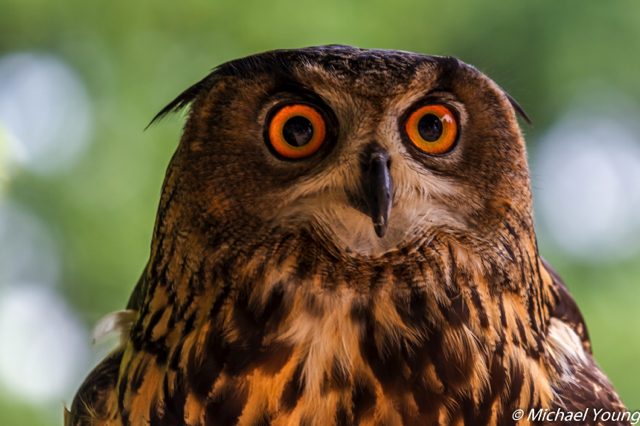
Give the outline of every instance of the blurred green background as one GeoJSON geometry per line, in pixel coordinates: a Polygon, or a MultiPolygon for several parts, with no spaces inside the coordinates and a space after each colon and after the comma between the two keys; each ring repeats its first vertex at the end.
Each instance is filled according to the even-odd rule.
{"type": "Polygon", "coordinates": [[[179,139],[182,120],[179,115],[143,130],[155,113],[187,87],[225,61],[271,49],[338,43],[368,48],[395,49],[457,57],[489,75],[522,105],[535,125],[523,127],[529,148],[541,251],[564,278],[582,310],[590,330],[596,358],[630,409],[640,409],[640,324],[637,313],[640,302],[640,134],[638,130],[640,93],[640,1],[470,1],[336,1],[282,0],[270,2],[194,0],[180,2],[104,0],[0,0],[0,425],[61,425],[63,399],[69,403],[82,378],[107,349],[89,348],[91,328],[101,316],[124,307],[146,261],[164,172],[179,139]]]}

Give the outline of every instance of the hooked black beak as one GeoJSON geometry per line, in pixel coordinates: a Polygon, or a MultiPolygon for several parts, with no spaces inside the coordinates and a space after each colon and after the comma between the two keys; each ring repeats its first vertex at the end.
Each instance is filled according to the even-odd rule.
{"type": "Polygon", "coordinates": [[[372,220],[376,234],[381,238],[385,235],[388,227],[389,219],[392,205],[393,187],[393,182],[390,173],[391,158],[388,152],[378,145],[374,143],[365,153],[361,158],[362,174],[362,185],[364,194],[364,198],[368,207],[368,212],[372,220]]]}

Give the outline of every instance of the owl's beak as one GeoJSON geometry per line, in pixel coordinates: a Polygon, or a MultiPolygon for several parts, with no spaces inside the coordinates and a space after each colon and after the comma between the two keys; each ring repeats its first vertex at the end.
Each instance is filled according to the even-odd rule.
{"type": "Polygon", "coordinates": [[[364,198],[368,207],[368,212],[373,222],[374,228],[376,233],[379,238],[383,237],[387,231],[392,204],[393,182],[390,172],[391,159],[389,153],[377,144],[370,146],[361,159],[364,198]]]}

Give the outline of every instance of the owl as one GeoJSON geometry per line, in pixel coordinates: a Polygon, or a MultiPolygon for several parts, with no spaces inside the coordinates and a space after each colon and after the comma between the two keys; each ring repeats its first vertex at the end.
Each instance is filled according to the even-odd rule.
{"type": "Polygon", "coordinates": [[[110,316],[111,327],[122,332],[122,343],[93,370],[81,386],[65,418],[66,425],[341,426],[562,424],[561,419],[543,416],[552,411],[588,412],[583,419],[563,418],[565,424],[600,424],[594,410],[610,411],[613,424],[629,424],[629,416],[614,389],[594,360],[583,316],[559,276],[539,254],[532,216],[532,199],[525,144],[515,115],[529,120],[518,104],[488,77],[456,58],[342,46],[324,46],[272,51],[224,63],[165,107],[156,118],[189,106],[182,138],[166,172],[149,260],[125,310],[110,316]]]}

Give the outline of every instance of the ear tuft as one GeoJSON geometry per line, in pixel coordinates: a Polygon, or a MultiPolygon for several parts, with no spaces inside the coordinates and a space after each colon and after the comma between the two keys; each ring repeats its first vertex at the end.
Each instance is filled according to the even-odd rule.
{"type": "Polygon", "coordinates": [[[507,98],[517,114],[531,126],[532,126],[532,123],[530,119],[526,113],[522,108],[510,95],[505,92],[504,92],[507,98]]]}
{"type": "Polygon", "coordinates": [[[161,110],[151,121],[144,130],[149,128],[153,123],[162,119],[171,113],[177,112],[187,107],[196,99],[198,95],[206,89],[210,88],[216,74],[216,70],[215,70],[207,76],[184,91],[175,99],[161,110]]]}

